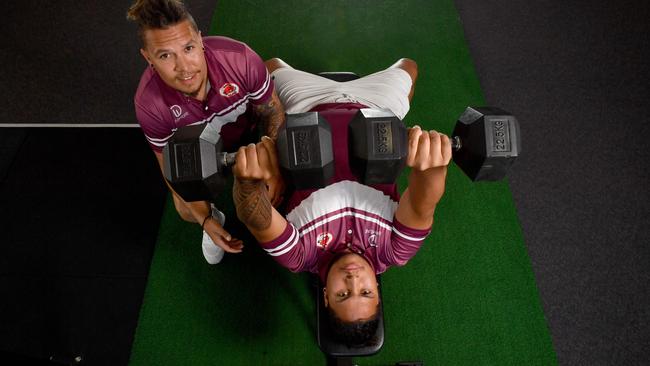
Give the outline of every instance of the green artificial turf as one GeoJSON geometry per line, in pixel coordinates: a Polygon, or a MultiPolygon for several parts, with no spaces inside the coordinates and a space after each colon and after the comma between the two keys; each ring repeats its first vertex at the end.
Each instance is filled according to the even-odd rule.
{"type": "MultiPolygon", "coordinates": [[[[382,278],[386,330],[384,347],[378,355],[355,360],[362,365],[393,365],[396,361],[421,360],[427,365],[553,365],[557,363],[508,183],[471,183],[457,167],[450,167],[446,193],[436,211],[434,230],[417,255],[404,267],[390,269],[382,278]]],[[[260,250],[250,236],[246,238],[245,254],[227,255],[220,265],[210,266],[202,259],[199,227],[180,221],[170,201],[165,209],[131,357],[131,365],[325,365],[325,358],[317,347],[315,335],[315,310],[308,275],[291,273],[275,263],[260,250]]],[[[279,57],[295,67],[308,71],[352,71],[364,75],[385,68],[403,56],[417,60],[420,72],[411,109],[405,122],[449,133],[465,106],[485,104],[452,0],[406,1],[337,0],[333,1],[222,1],[218,3],[209,34],[229,36],[249,44],[263,59],[279,57]]],[[[223,197],[230,223],[236,220],[229,197],[223,197]]],[[[239,228],[230,226],[233,231],[244,232],[239,228]]],[[[404,174],[399,185],[405,187],[404,174]]]]}

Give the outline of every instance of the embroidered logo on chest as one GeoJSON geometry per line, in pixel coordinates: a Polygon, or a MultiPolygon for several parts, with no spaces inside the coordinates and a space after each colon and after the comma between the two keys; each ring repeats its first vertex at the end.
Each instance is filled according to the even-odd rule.
{"type": "Polygon", "coordinates": [[[367,235],[366,241],[370,247],[375,247],[378,245],[378,241],[380,234],[380,233],[374,230],[365,230],[365,234],[367,235]]]}
{"type": "Polygon", "coordinates": [[[220,96],[221,95],[225,97],[230,97],[237,94],[239,91],[239,87],[238,85],[233,83],[227,82],[219,89],[220,96]]]}
{"type": "Polygon", "coordinates": [[[181,116],[182,112],[182,111],[181,107],[177,105],[174,105],[170,107],[170,109],[173,114],[176,118],[179,118],[181,116]]]}
{"type": "Polygon", "coordinates": [[[331,233],[327,232],[323,232],[325,233],[321,233],[317,236],[316,243],[317,247],[321,249],[325,250],[330,242],[331,242],[333,237],[331,233]]]}
{"type": "Polygon", "coordinates": [[[183,111],[181,107],[178,105],[173,105],[169,108],[172,113],[174,117],[174,122],[178,122],[181,119],[187,117],[189,113],[187,111],[183,111]]]}

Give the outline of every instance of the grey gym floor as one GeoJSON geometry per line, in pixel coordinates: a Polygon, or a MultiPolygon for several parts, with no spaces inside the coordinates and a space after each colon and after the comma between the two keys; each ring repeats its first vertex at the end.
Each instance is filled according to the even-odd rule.
{"type": "MultiPolygon", "coordinates": [[[[510,175],[510,184],[560,365],[641,365],[650,363],[650,249],[649,149],[650,7],[646,1],[497,1],[455,0],[486,100],[519,116],[525,152],[510,175]]],[[[0,128],[0,349],[7,357],[42,360],[52,355],[65,362],[80,354],[88,365],[122,365],[127,363],[153,248],[164,188],[138,129],[48,129],[0,128]]],[[[134,26],[126,22],[124,14],[131,1],[70,1],[45,2],[32,0],[4,4],[5,20],[0,25],[3,98],[0,107],[0,124],[134,124],[132,96],[144,64],[139,55],[134,26]]],[[[187,1],[201,28],[207,33],[214,6],[213,1],[187,1]]]]}

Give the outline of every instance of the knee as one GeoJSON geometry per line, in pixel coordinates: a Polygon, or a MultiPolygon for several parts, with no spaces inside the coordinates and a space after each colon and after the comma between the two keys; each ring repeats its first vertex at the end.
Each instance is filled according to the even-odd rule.
{"type": "Polygon", "coordinates": [[[277,69],[280,68],[286,67],[290,67],[288,64],[279,58],[272,58],[264,62],[269,73],[271,73],[277,69]]]}
{"type": "Polygon", "coordinates": [[[393,66],[393,67],[397,67],[402,69],[406,71],[409,75],[411,78],[414,84],[416,80],[418,75],[418,68],[417,64],[414,60],[407,58],[400,58],[393,66]]]}

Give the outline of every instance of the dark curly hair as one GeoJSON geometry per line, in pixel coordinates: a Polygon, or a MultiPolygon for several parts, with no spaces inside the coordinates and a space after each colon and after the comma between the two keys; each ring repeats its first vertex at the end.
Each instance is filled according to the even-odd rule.
{"type": "Polygon", "coordinates": [[[381,303],[378,303],[375,314],[369,319],[350,322],[342,321],[329,306],[327,309],[327,317],[329,329],[332,336],[339,341],[349,346],[361,346],[371,344],[376,341],[375,336],[379,323],[379,316],[381,303]]]}
{"type": "Polygon", "coordinates": [[[165,29],[182,21],[188,20],[196,32],[198,32],[198,28],[193,18],[186,8],[184,4],[181,0],[138,0],[133,3],[127,12],[127,19],[136,23],[138,27],[138,33],[143,45],[145,44],[144,31],[150,29],[165,29]]]}

